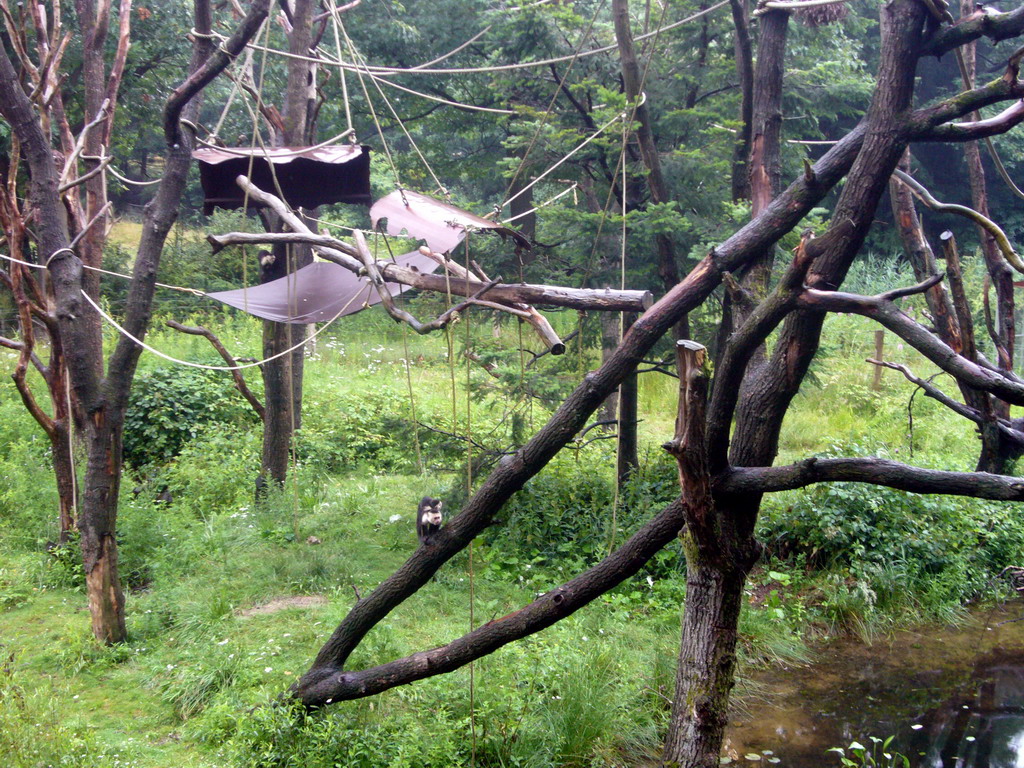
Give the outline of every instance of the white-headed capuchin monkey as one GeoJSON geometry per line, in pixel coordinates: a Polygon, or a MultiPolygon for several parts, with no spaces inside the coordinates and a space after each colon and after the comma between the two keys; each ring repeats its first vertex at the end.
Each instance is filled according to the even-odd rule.
{"type": "Polygon", "coordinates": [[[418,507],[416,522],[416,528],[419,539],[424,544],[429,543],[430,537],[440,529],[443,521],[442,509],[443,504],[441,500],[429,497],[423,497],[418,507]]]}

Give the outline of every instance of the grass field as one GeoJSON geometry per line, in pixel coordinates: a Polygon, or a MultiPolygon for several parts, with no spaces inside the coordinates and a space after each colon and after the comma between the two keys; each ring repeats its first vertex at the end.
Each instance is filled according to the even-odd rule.
{"type": "MultiPolygon", "coordinates": [[[[351,606],[403,562],[416,546],[412,512],[422,494],[456,499],[464,486],[465,442],[413,424],[412,407],[421,423],[502,449],[544,422],[552,406],[521,396],[523,381],[553,402],[598,360],[595,348],[565,359],[565,366],[527,371],[518,352],[518,328],[467,320],[455,326],[451,352],[444,334],[418,338],[373,310],[346,319],[320,337],[307,362],[304,420],[292,481],[260,508],[252,500],[260,440],[258,427],[240,404],[232,416],[195,430],[176,459],[134,471],[124,484],[119,522],[122,571],[128,587],[128,645],[99,648],[89,635],[87,605],[73,551],[55,558],[43,546],[54,537],[55,503],[45,441],[9,386],[0,387],[0,470],[6,480],[0,492],[0,750],[14,766],[438,766],[467,764],[474,750],[479,765],[565,766],[644,764],[657,749],[667,714],[685,583],[677,547],[665,551],[647,570],[564,622],[487,657],[468,668],[297,721],[285,707],[268,707],[307,667],[321,644],[351,606]],[[501,382],[461,355],[467,332],[474,348],[493,354],[501,382]],[[424,472],[415,463],[415,441],[421,444],[424,472]],[[155,500],[165,486],[173,501],[155,500]]],[[[765,504],[765,536],[777,554],[752,576],[742,627],[742,649],[747,665],[807,659],[809,640],[832,631],[881,632],[894,621],[954,620],[964,599],[984,595],[987,578],[1024,551],[1024,531],[1007,513],[961,502],[920,502],[905,495],[876,491],[839,494],[785,493],[765,504]]],[[[652,372],[640,378],[642,473],[614,531],[607,520],[614,452],[611,440],[564,452],[500,517],[518,527],[500,526],[445,566],[433,581],[372,631],[349,664],[366,667],[448,642],[473,625],[507,614],[586,566],[673,495],[674,470],[659,447],[673,429],[676,381],[652,372]]],[[[872,389],[873,327],[855,317],[830,319],[823,359],[784,424],[780,463],[818,452],[880,453],[951,469],[970,469],[976,444],[970,429],[924,397],[915,398],[913,440],[907,432],[908,385],[893,373],[872,389]]],[[[259,326],[249,319],[211,312],[194,319],[210,324],[238,357],[259,355],[259,326]]],[[[178,359],[214,362],[208,343],[156,325],[149,343],[178,359]]],[[[168,365],[146,352],[140,376],[168,365]]],[[[567,335],[576,316],[554,314],[555,327],[567,335]]],[[[214,375],[207,386],[232,398],[230,384],[214,375]]],[[[912,361],[908,351],[893,347],[890,359],[912,361]]]]}

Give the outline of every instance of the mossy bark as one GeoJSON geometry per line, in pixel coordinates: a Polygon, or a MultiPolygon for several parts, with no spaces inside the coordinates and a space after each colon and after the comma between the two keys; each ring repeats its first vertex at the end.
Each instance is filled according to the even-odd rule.
{"type": "Polygon", "coordinates": [[[683,534],[687,555],[687,585],[676,686],[670,725],[663,756],[663,765],[684,768],[711,768],[719,765],[719,754],[727,720],[730,691],[733,687],[736,658],[737,629],[745,581],[748,569],[740,564],[708,559],[700,555],[688,534],[683,534]]]}

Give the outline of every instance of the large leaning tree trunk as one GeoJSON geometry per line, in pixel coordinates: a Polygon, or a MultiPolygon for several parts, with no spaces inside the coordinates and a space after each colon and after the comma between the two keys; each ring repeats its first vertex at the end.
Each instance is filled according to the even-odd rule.
{"type": "MultiPolygon", "coordinates": [[[[9,56],[0,56],[0,112],[20,142],[32,178],[31,199],[37,215],[35,233],[40,263],[47,265],[54,292],[58,330],[65,353],[72,390],[83,414],[82,437],[86,447],[87,463],[78,522],[93,634],[105,643],[125,640],[124,598],[117,567],[116,518],[122,463],[122,431],[129,390],[141,350],[135,342],[121,336],[104,368],[100,327],[86,291],[88,284],[81,259],[72,247],[49,138],[43,129],[44,114],[36,109],[20,85],[19,76],[9,56]]],[[[146,208],[142,234],[129,291],[123,327],[136,338],[144,337],[149,321],[157,269],[167,233],[174,222],[191,162],[192,139],[178,128],[181,117],[195,116],[197,106],[193,98],[240,52],[267,14],[267,0],[256,0],[236,33],[219,48],[210,41],[211,17],[207,0],[197,0],[195,7],[196,38],[188,79],[172,93],[163,112],[167,153],[163,179],[155,198],[146,208]]]]}

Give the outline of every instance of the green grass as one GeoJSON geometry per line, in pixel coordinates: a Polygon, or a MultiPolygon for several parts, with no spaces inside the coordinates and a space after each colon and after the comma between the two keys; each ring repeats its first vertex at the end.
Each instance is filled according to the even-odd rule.
{"type": "MultiPolygon", "coordinates": [[[[468,763],[470,717],[468,669],[334,707],[299,724],[284,707],[266,707],[298,677],[359,595],[366,595],[406,559],[416,545],[412,516],[420,495],[449,497],[465,462],[464,444],[413,426],[404,358],[408,343],[414,404],[419,421],[503,448],[513,442],[513,417],[539,428],[549,408],[501,395],[488,373],[471,365],[468,418],[466,360],[455,359],[454,407],[446,338],[409,334],[377,311],[346,318],[319,338],[307,370],[302,447],[295,477],[261,509],[251,503],[260,443],[257,427],[219,427],[200,432],[175,462],[125,482],[120,515],[121,563],[128,580],[128,645],[108,650],[95,645],[88,634],[88,611],[70,560],[56,561],[43,546],[54,537],[55,501],[45,441],[9,386],[0,387],[0,472],[6,480],[0,488],[0,666],[0,751],[50,750],[16,768],[66,756],[68,766],[452,765],[468,763]],[[418,474],[412,435],[423,443],[425,474],[418,474]],[[174,489],[172,504],[152,500],[160,483],[174,489]],[[289,604],[288,599],[312,596],[315,603],[289,604]]],[[[652,568],[564,622],[478,661],[474,668],[478,765],[605,765],[642,762],[658,744],[671,694],[684,580],[672,549],[652,568]]],[[[897,559],[872,571],[870,558],[815,564],[809,542],[835,533],[810,526],[783,559],[768,562],[753,575],[741,627],[741,649],[748,664],[806,661],[808,637],[827,631],[880,631],[899,620],[956,619],[966,550],[985,552],[984,571],[1024,553],[1023,537],[1010,516],[989,523],[988,511],[941,505],[923,510],[935,532],[935,572],[922,572],[897,559]],[[985,545],[970,547],[980,525],[985,545]]],[[[929,400],[915,397],[912,443],[905,408],[912,386],[887,370],[880,392],[872,390],[873,327],[855,317],[830,319],[824,358],[785,420],[779,462],[825,451],[880,451],[930,466],[969,469],[976,443],[969,427],[929,400]]],[[[371,666],[447,642],[470,627],[469,559],[463,553],[370,633],[351,659],[351,666],[371,666]]],[[[542,562],[528,536],[480,540],[474,560],[476,624],[510,613],[570,575],[560,564],[542,562]]],[[[649,486],[636,496],[645,516],[673,492],[674,471],[659,446],[673,431],[677,381],[647,373],[640,381],[641,441],[649,486]]],[[[584,482],[610,477],[614,454],[599,442],[581,457],[558,459],[533,497],[552,507],[572,501],[584,482]]],[[[208,310],[183,322],[209,324],[238,356],[259,355],[259,324],[249,318],[208,310]]],[[[216,363],[207,342],[155,325],[148,341],[173,357],[216,363]]],[[[506,323],[495,341],[490,324],[469,320],[469,331],[481,348],[516,349],[519,329],[506,323]]],[[[536,383],[563,389],[596,364],[596,349],[536,383]]],[[[795,529],[802,496],[793,494],[766,506],[766,521],[795,529]]],[[[499,372],[513,387],[521,377],[518,352],[498,358],[499,372]]],[[[888,359],[911,363],[920,376],[934,371],[895,347],[888,359]]],[[[526,524],[553,513],[541,508],[518,510],[526,524]]],[[[552,317],[565,334],[576,319],[565,312],[552,317]]],[[[142,370],[166,364],[145,353],[142,370]]],[[[459,355],[467,323],[454,327],[459,355]]],[[[838,519],[846,519],[844,501],[832,499],[838,519]]],[[[246,377],[260,390],[254,369],[246,377]]]]}

